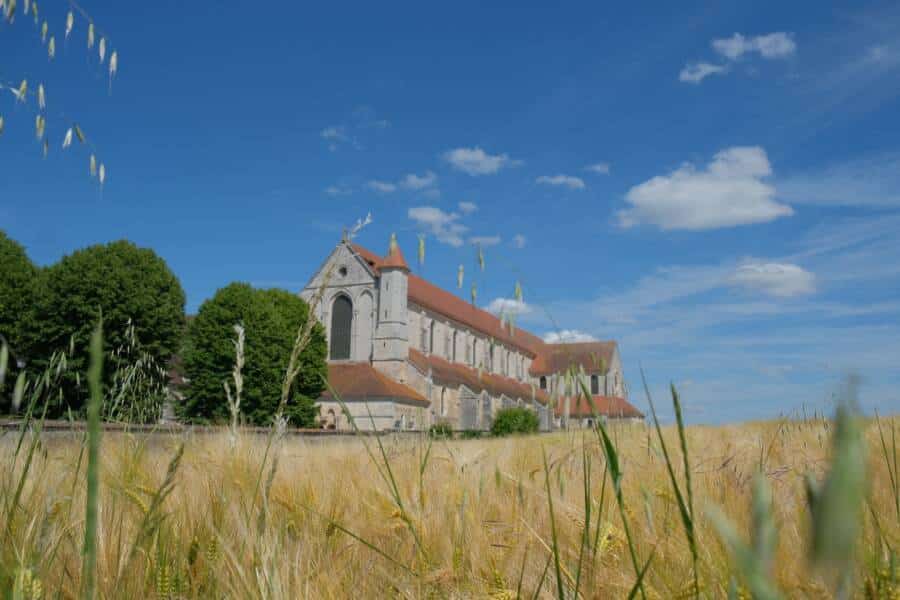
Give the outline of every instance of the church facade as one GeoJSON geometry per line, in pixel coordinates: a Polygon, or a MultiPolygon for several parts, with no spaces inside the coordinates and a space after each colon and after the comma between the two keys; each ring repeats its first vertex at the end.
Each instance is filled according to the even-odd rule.
{"type": "Polygon", "coordinates": [[[574,382],[564,374],[575,366],[590,390],[596,410],[607,418],[640,419],[644,416],[627,401],[618,347],[614,341],[579,343],[548,344],[528,331],[510,326],[496,316],[410,272],[399,246],[392,242],[387,256],[381,256],[345,239],[338,244],[300,294],[307,302],[322,291],[315,315],[324,326],[328,341],[329,387],[319,400],[322,427],[343,430],[353,427],[341,408],[342,401],[360,430],[421,430],[443,422],[455,430],[487,430],[499,409],[521,405],[537,412],[542,429],[588,424],[595,412],[578,403],[574,382]]]}

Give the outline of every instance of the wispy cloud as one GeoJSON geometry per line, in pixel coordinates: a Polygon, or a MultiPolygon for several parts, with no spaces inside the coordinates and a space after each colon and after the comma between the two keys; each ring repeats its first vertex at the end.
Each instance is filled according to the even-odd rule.
{"type": "Polygon", "coordinates": [[[815,290],[815,278],[814,274],[797,265],[771,262],[749,262],[739,266],[731,277],[731,281],[734,285],[776,297],[791,297],[812,294],[815,290]]]}
{"type": "Polygon", "coordinates": [[[679,81],[698,84],[711,75],[724,74],[728,72],[728,67],[721,65],[717,65],[705,62],[688,63],[679,73],[679,81]]]}
{"type": "Polygon", "coordinates": [[[395,192],[398,187],[394,184],[389,182],[377,180],[372,180],[367,183],[368,188],[380,193],[386,194],[395,192]]]}
{"type": "Polygon", "coordinates": [[[585,167],[585,170],[594,173],[594,174],[607,175],[610,173],[610,164],[606,162],[599,162],[585,167]]]}
{"type": "Polygon", "coordinates": [[[669,380],[694,380],[684,399],[691,405],[687,413],[690,420],[715,421],[770,417],[805,404],[819,406],[829,395],[829,387],[849,371],[860,373],[866,380],[865,405],[900,410],[900,397],[896,392],[900,376],[895,357],[900,354],[900,302],[890,293],[900,285],[900,245],[894,241],[900,215],[881,215],[849,218],[822,224],[788,244],[798,251],[787,255],[753,259],[731,258],[717,263],[674,265],[657,268],[624,287],[612,287],[584,300],[566,299],[542,303],[543,308],[522,317],[533,329],[577,329],[618,340],[632,392],[631,399],[640,405],[638,363],[646,370],[652,393],[663,392],[669,380]]]}
{"type": "Polygon", "coordinates": [[[560,186],[575,190],[585,189],[585,184],[583,180],[577,177],[573,176],[558,174],[560,175],[548,176],[539,176],[535,181],[540,184],[555,186],[560,186]]]}
{"type": "Polygon", "coordinates": [[[358,146],[356,140],[349,136],[344,126],[330,126],[323,129],[320,133],[320,137],[327,142],[327,145],[330,151],[335,152],[344,144],[351,144],[354,146],[358,146]]]}
{"type": "Polygon", "coordinates": [[[564,330],[552,331],[543,336],[543,340],[547,343],[553,344],[564,343],[588,342],[598,340],[594,336],[576,329],[562,329],[564,330]]]}
{"type": "Polygon", "coordinates": [[[473,202],[466,201],[458,202],[458,207],[461,213],[465,215],[471,214],[477,210],[477,205],[473,202]]]}
{"type": "Polygon", "coordinates": [[[408,217],[421,229],[432,234],[439,241],[458,248],[464,244],[463,236],[467,233],[468,227],[459,222],[460,215],[454,212],[448,213],[436,207],[430,206],[421,206],[408,209],[408,217]]]}
{"type": "Polygon", "coordinates": [[[505,298],[499,297],[491,301],[484,309],[496,315],[518,316],[532,312],[532,307],[522,301],[517,300],[513,298],[505,298]]]}
{"type": "Polygon", "coordinates": [[[380,180],[371,180],[366,184],[368,188],[383,194],[392,193],[400,189],[418,192],[422,192],[428,199],[436,199],[440,197],[440,191],[435,187],[438,179],[436,174],[429,170],[422,175],[418,175],[414,173],[407,174],[396,183],[390,181],[380,180]]]}
{"type": "Polygon", "coordinates": [[[363,146],[359,138],[373,135],[371,130],[382,130],[390,127],[390,121],[377,117],[373,108],[367,105],[362,105],[354,109],[348,118],[342,119],[340,124],[328,126],[320,131],[320,137],[325,141],[329,151],[336,152],[343,147],[351,147],[357,150],[361,150],[363,146]]]}
{"type": "Polygon", "coordinates": [[[625,198],[630,206],[618,212],[619,223],[623,228],[641,224],[650,224],[665,230],[679,229],[700,230],[766,222],[793,214],[791,207],[775,201],[775,188],[764,180],[773,173],[766,153],[761,147],[732,147],[717,153],[705,168],[699,169],[688,162],[668,174],[654,177],[630,189],[625,198]]]}
{"type": "Polygon", "coordinates": [[[487,153],[478,146],[471,148],[462,147],[449,150],[443,154],[443,159],[456,169],[472,176],[478,176],[494,174],[498,172],[503,168],[517,165],[521,162],[510,158],[507,154],[492,155],[487,153]]]}
{"type": "Polygon", "coordinates": [[[486,247],[499,245],[503,239],[498,235],[492,236],[474,236],[469,238],[469,244],[476,245],[486,247]]]}
{"type": "Polygon", "coordinates": [[[521,234],[515,234],[512,239],[513,246],[519,249],[526,247],[527,240],[525,236],[521,234]]]}
{"type": "Polygon", "coordinates": [[[337,196],[352,195],[352,190],[346,186],[340,185],[332,185],[325,188],[324,192],[330,196],[337,196]]]}
{"type": "Polygon", "coordinates": [[[900,154],[893,153],[861,158],[795,174],[778,180],[778,196],[788,202],[800,204],[816,204],[837,206],[900,207],[900,154]]]}
{"type": "Polygon", "coordinates": [[[361,105],[354,110],[352,114],[354,125],[359,128],[386,129],[391,126],[391,122],[384,118],[378,116],[374,108],[368,105],[361,105]]]}
{"type": "Polygon", "coordinates": [[[757,53],[765,59],[774,59],[785,58],[794,54],[796,50],[796,44],[793,39],[793,35],[785,32],[775,32],[770,34],[748,37],[736,32],[730,38],[714,39],[711,43],[713,50],[731,60],[737,60],[749,53],[757,53]]]}
{"type": "Polygon", "coordinates": [[[796,52],[797,46],[793,38],[793,34],[785,32],[774,32],[769,34],[754,36],[745,36],[739,33],[734,33],[730,38],[721,38],[712,40],[711,45],[714,51],[725,60],[725,64],[716,64],[706,61],[688,62],[679,73],[679,81],[687,83],[698,84],[708,77],[715,75],[725,75],[731,71],[730,65],[740,60],[747,55],[754,54],[764,59],[783,59],[791,56],[796,52]]]}
{"type": "Polygon", "coordinates": [[[431,171],[427,171],[424,175],[420,176],[413,173],[407,175],[400,181],[400,186],[406,189],[413,190],[420,190],[434,186],[437,181],[437,175],[431,171]]]}

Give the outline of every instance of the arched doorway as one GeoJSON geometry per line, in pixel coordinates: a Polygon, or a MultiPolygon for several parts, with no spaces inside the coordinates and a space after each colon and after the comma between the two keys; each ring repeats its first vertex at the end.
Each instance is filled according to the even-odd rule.
{"type": "Polygon", "coordinates": [[[352,303],[347,296],[341,295],[334,300],[332,308],[330,358],[332,360],[350,360],[351,350],[352,303]]]}

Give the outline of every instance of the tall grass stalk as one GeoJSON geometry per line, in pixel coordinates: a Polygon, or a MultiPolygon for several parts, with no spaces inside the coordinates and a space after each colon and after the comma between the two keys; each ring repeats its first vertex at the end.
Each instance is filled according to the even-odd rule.
{"type": "Polygon", "coordinates": [[[93,599],[96,595],[97,559],[97,533],[98,525],[100,469],[100,447],[101,443],[100,414],[103,396],[102,388],[103,352],[103,332],[101,319],[91,336],[89,351],[90,359],[88,374],[89,397],[87,409],[87,430],[88,460],[86,478],[85,532],[83,548],[82,591],[83,597],[93,599]]]}
{"type": "Polygon", "coordinates": [[[882,426],[882,420],[876,409],[875,418],[881,444],[882,456],[890,477],[892,495],[894,502],[896,517],[900,522],[900,472],[898,472],[898,457],[896,441],[896,428],[892,421],[891,424],[890,434],[891,440],[891,449],[889,451],[882,426]]]}
{"type": "Polygon", "coordinates": [[[670,482],[678,504],[679,511],[691,554],[692,562],[694,596],[698,598],[700,591],[698,569],[698,553],[695,530],[693,503],[693,493],[691,481],[691,470],[689,461],[685,429],[679,396],[673,383],[670,387],[683,460],[685,484],[688,499],[686,503],[680,486],[675,475],[673,464],[668,451],[646,378],[642,368],[641,371],[642,382],[651,412],[670,482]]]}
{"type": "Polygon", "coordinates": [[[609,469],[610,478],[612,482],[614,494],[625,534],[634,571],[638,579],[637,585],[643,599],[645,599],[646,595],[643,584],[642,568],[639,564],[633,538],[626,513],[626,508],[622,490],[622,479],[623,475],[620,465],[616,448],[609,436],[607,429],[601,420],[597,420],[597,430],[609,469]]]}
{"type": "Polygon", "coordinates": [[[545,476],[545,483],[551,531],[552,549],[552,553],[556,574],[557,588],[557,592],[559,600],[565,600],[565,597],[560,560],[560,551],[557,534],[556,525],[556,521],[553,508],[553,494],[550,485],[550,470],[548,466],[545,448],[542,445],[542,453],[545,476]]]}

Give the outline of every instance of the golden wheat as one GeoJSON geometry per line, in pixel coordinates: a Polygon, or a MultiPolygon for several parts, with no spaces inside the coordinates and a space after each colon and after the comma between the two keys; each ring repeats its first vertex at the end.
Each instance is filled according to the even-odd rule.
{"type": "MultiPolygon", "coordinates": [[[[661,449],[644,425],[620,425],[611,429],[618,451],[626,509],[620,513],[604,473],[604,455],[592,431],[514,438],[440,442],[410,435],[382,438],[387,465],[363,446],[364,438],[287,438],[273,442],[263,437],[243,433],[233,445],[227,433],[189,436],[105,434],[101,453],[96,591],[103,597],[386,598],[555,597],[558,591],[552,549],[558,548],[563,589],[572,590],[576,578],[583,597],[625,597],[636,583],[621,518],[627,519],[640,564],[654,556],[643,582],[647,598],[693,598],[692,554],[683,533],[661,449]],[[148,532],[146,518],[156,490],[165,488],[168,477],[172,486],[148,532]],[[585,535],[584,467],[590,468],[590,531],[585,535]],[[183,440],[185,444],[180,466],[169,463],[183,440]],[[581,552],[585,537],[598,542],[592,551],[581,552]],[[547,493],[551,493],[556,527],[551,527],[547,493]]],[[[830,421],[808,420],[687,428],[691,458],[698,556],[698,584],[701,597],[727,597],[730,586],[743,593],[722,543],[705,515],[706,506],[718,506],[745,536],[750,527],[751,481],[761,465],[772,490],[778,542],[774,563],[774,581],[791,597],[829,597],[828,583],[806,561],[809,518],[803,483],[805,472],[823,475],[829,463],[830,421]]],[[[81,434],[44,434],[16,507],[10,511],[1,547],[4,565],[17,565],[8,576],[26,597],[62,590],[64,597],[78,594],[84,522],[84,476],[79,464],[81,434]]],[[[896,594],[887,554],[900,535],[891,480],[874,422],[868,425],[869,505],[857,551],[856,590],[877,589],[879,595],[896,594]]],[[[6,506],[22,460],[2,463],[2,497],[6,506]]],[[[669,449],[679,448],[676,429],[662,429],[669,449]]],[[[14,441],[7,435],[0,443],[1,456],[12,457],[14,441]]]]}

